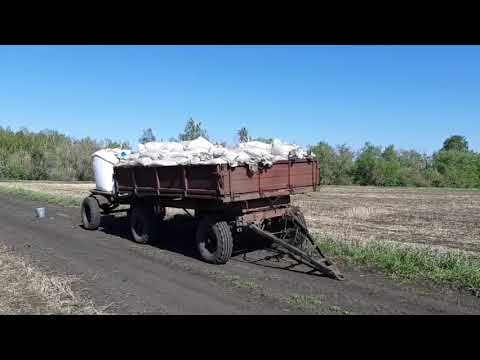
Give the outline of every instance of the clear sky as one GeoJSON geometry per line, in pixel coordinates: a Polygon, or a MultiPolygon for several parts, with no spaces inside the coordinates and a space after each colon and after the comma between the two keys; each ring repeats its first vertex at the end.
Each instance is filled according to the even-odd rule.
{"type": "Polygon", "coordinates": [[[397,147],[429,152],[439,149],[445,137],[454,134],[465,135],[474,151],[480,150],[480,46],[256,46],[0,46],[0,126],[16,129],[23,126],[35,131],[50,128],[75,137],[124,139],[135,145],[144,128],[152,127],[157,138],[177,137],[189,116],[201,121],[214,139],[233,143],[236,130],[245,125],[253,136],[275,137],[305,145],[314,144],[321,140],[334,144],[346,143],[357,149],[366,141],[381,145],[393,144],[397,147]]]}

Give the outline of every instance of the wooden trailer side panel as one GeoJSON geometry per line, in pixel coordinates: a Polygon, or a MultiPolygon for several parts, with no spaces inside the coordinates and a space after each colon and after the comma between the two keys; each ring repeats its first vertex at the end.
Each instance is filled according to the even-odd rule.
{"type": "Polygon", "coordinates": [[[203,165],[201,166],[167,166],[163,167],[153,166],[128,166],[116,167],[114,171],[114,176],[118,184],[119,191],[136,192],[141,194],[146,193],[153,193],[159,195],[182,195],[209,194],[217,197],[218,177],[217,165],[203,165]]]}
{"type": "Polygon", "coordinates": [[[286,161],[276,163],[271,167],[253,175],[250,174],[247,167],[239,167],[232,169],[223,169],[222,174],[224,186],[224,194],[230,201],[251,199],[256,198],[287,195],[295,191],[299,192],[312,191],[316,190],[320,180],[318,162],[314,161],[298,161],[294,162],[286,161]]]}
{"type": "Polygon", "coordinates": [[[271,168],[252,174],[246,166],[231,168],[226,165],[201,165],[179,166],[133,166],[115,167],[114,176],[117,183],[119,192],[132,192],[138,195],[176,196],[218,199],[224,202],[247,200],[266,197],[287,195],[293,192],[315,191],[320,178],[317,161],[298,161],[294,162],[282,161],[274,164],[271,168]]]}

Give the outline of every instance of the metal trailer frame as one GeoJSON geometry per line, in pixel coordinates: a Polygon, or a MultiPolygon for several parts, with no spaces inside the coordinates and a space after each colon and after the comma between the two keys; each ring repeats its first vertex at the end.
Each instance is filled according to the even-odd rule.
{"type": "Polygon", "coordinates": [[[290,194],[317,191],[320,183],[320,174],[318,162],[314,160],[278,161],[272,167],[253,173],[245,166],[232,168],[227,165],[196,165],[163,167],[123,166],[114,168],[114,189],[112,193],[92,189],[90,197],[94,197],[103,214],[128,211],[117,207],[123,204],[130,205],[130,209],[137,207],[152,209],[153,215],[165,214],[165,207],[181,208],[191,216],[187,209],[195,209],[195,217],[203,218],[212,217],[228,223],[232,233],[249,230],[275,245],[276,258],[287,256],[300,264],[307,265],[315,271],[335,279],[342,280],[343,276],[331,262],[327,260],[311,236],[299,210],[291,205],[290,194]],[[298,238],[308,241],[317,252],[317,259],[297,246],[298,238]],[[282,220],[286,231],[273,232],[264,224],[282,220]],[[287,234],[291,234],[294,227],[294,237],[286,239],[287,234]]]}

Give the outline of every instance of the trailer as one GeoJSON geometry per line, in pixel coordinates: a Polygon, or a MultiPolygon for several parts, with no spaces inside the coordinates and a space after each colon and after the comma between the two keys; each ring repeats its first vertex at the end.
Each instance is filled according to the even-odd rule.
{"type": "Polygon", "coordinates": [[[299,209],[291,205],[291,195],[301,193],[317,191],[320,184],[320,172],[318,160],[288,160],[275,162],[271,167],[261,168],[254,172],[247,166],[230,167],[228,164],[159,166],[126,165],[114,167],[113,176],[114,185],[112,193],[92,189],[90,195],[83,200],[81,210],[83,227],[94,231],[100,226],[101,215],[121,211],[127,211],[131,236],[135,242],[145,244],[152,242],[152,228],[155,223],[164,220],[167,207],[180,208],[198,221],[195,239],[197,250],[203,260],[213,264],[225,264],[231,257],[237,233],[248,231],[262,241],[275,255],[268,258],[281,258],[286,256],[300,264],[305,264],[314,271],[339,280],[343,279],[342,275],[331,262],[326,259],[310,234],[303,215],[299,209]],[[307,243],[316,253],[316,257],[305,250],[307,243]],[[129,205],[127,210],[117,208],[121,205],[129,205]]]}

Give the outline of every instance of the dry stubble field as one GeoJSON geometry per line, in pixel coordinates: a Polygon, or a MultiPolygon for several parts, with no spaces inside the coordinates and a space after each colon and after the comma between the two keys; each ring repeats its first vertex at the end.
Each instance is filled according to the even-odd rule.
{"type": "Polygon", "coordinates": [[[340,241],[367,242],[372,241],[393,242],[417,246],[424,246],[441,249],[445,248],[456,249],[468,252],[480,253],[480,191],[432,188],[389,188],[346,186],[323,186],[319,192],[306,195],[297,195],[293,201],[302,208],[311,231],[321,236],[340,241]]]}
{"type": "MultiPolygon", "coordinates": [[[[293,203],[301,207],[311,231],[319,236],[341,241],[367,242],[372,241],[393,242],[417,246],[425,246],[439,248],[451,248],[471,252],[480,252],[480,191],[433,188],[388,188],[349,186],[322,186],[318,192],[305,195],[297,195],[293,197],[293,203]]],[[[90,183],[69,183],[27,181],[23,182],[1,182],[0,187],[21,187],[29,190],[56,195],[83,198],[94,185],[90,183]]]]}

